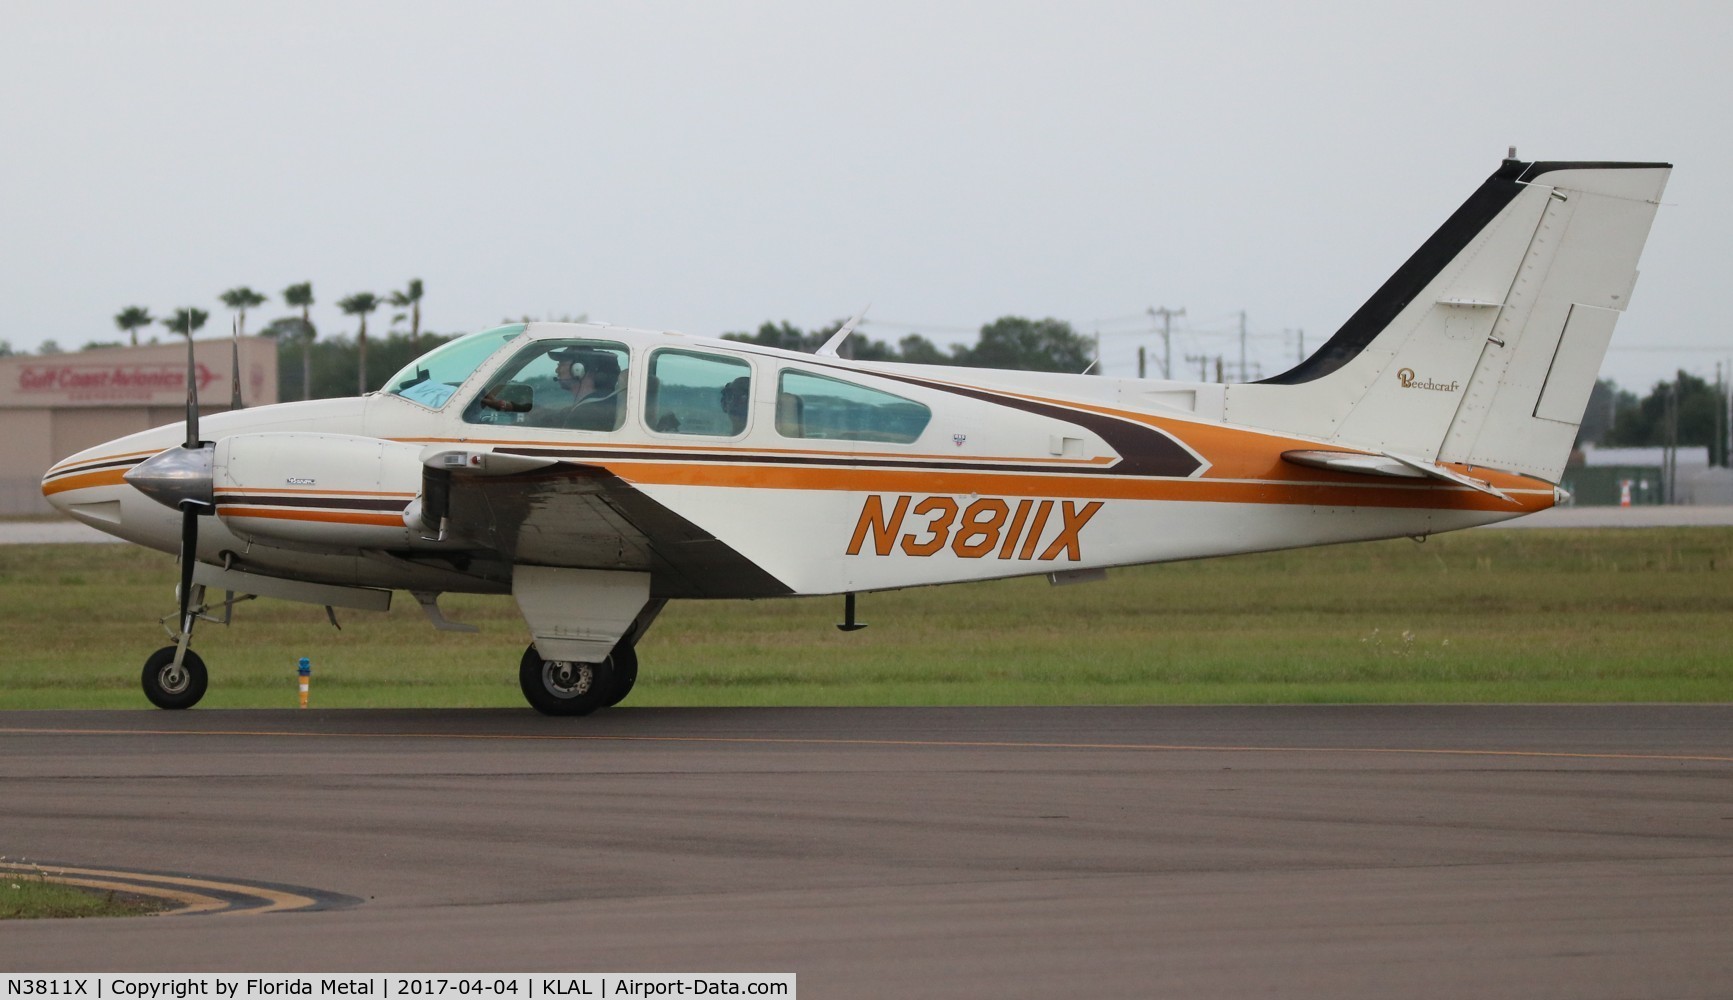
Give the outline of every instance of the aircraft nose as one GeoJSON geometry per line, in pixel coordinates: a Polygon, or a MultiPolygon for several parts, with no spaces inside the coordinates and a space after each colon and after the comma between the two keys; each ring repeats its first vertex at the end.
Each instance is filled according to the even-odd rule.
{"type": "Polygon", "coordinates": [[[189,501],[206,508],[214,507],[213,484],[214,446],[208,443],[196,448],[178,446],[167,449],[140,463],[124,475],[123,479],[134,488],[157,502],[173,509],[182,509],[182,504],[189,501]]]}
{"type": "Polygon", "coordinates": [[[43,477],[40,486],[40,490],[43,496],[55,509],[64,513],[68,512],[69,502],[64,495],[65,491],[59,488],[55,482],[59,475],[53,470],[43,477]]]}

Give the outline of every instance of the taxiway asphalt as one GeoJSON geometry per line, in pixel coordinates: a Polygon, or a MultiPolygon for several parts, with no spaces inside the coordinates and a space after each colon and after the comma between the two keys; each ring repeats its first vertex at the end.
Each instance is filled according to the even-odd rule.
{"type": "Polygon", "coordinates": [[[1352,997],[1711,997],[1733,993],[1733,705],[1442,706],[615,710],[587,720],[548,720],[524,711],[0,712],[0,853],[50,863],[274,886],[344,904],[310,909],[0,925],[0,968],[10,971],[794,971],[807,997],[1309,996],[1352,997]]]}

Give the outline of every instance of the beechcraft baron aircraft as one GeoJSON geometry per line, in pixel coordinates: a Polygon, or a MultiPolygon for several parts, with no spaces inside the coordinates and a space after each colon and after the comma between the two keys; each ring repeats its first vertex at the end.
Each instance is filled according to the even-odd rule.
{"type": "Polygon", "coordinates": [[[1317,352],[1287,373],[1256,383],[1226,385],[850,361],[835,354],[847,327],[815,354],[597,324],[520,323],[469,335],[431,351],[364,398],[287,403],[209,416],[136,434],[80,452],[49,470],[42,490],[60,510],[111,535],[181,555],[179,634],[144,664],[145,695],[164,709],[193,706],[207,689],[206,667],[188,645],[195,621],[213,612],[206,591],[276,597],[333,607],[386,609],[395,589],[411,592],[437,626],[450,627],[435,602],[441,592],[511,593],[533,637],[519,668],[524,695],[542,713],[581,715],[619,702],[637,677],[636,644],[669,599],[845,594],[874,590],[1023,575],[1088,576],[1108,567],[1456,530],[1528,514],[1559,501],[1558,481],[1619,313],[1626,308],[1669,164],[1522,161],[1508,159],[1317,352]]]}

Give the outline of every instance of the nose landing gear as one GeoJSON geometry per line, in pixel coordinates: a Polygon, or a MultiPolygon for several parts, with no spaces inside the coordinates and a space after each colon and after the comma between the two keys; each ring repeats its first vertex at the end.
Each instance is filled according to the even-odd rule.
{"type": "Polygon", "coordinates": [[[145,697],[161,709],[187,709],[199,702],[207,690],[208,674],[202,659],[191,650],[186,650],[176,663],[177,646],[166,646],[156,651],[145,662],[142,673],[142,685],[145,697]]]}

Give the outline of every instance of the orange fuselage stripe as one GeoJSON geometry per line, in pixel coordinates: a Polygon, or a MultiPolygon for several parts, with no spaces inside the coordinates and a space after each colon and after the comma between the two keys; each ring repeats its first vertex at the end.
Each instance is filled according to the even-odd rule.
{"type": "Polygon", "coordinates": [[[42,484],[42,494],[49,496],[71,490],[107,486],[122,485],[126,469],[107,469],[93,472],[67,476],[42,484]]]}
{"type": "Polygon", "coordinates": [[[307,510],[291,510],[229,506],[218,506],[217,515],[226,518],[251,518],[379,526],[402,528],[406,527],[401,514],[384,514],[307,510]]]}

